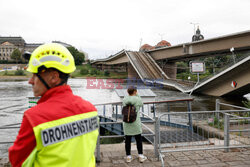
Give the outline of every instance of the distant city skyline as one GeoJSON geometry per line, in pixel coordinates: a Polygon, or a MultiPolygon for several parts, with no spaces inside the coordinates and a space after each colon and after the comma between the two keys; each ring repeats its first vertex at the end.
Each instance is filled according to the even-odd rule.
{"type": "Polygon", "coordinates": [[[70,1],[62,0],[47,0],[39,1],[25,0],[21,1],[10,0],[6,1],[0,1],[0,23],[1,21],[0,32],[0,36],[20,36],[24,38],[27,43],[45,43],[53,41],[61,41],[73,45],[78,49],[88,53],[90,59],[104,58],[116,53],[124,49],[138,51],[140,45],[147,44],[153,46],[162,40],[168,41],[172,46],[183,43],[191,42],[196,27],[199,26],[202,35],[207,39],[250,30],[250,24],[249,20],[250,12],[249,8],[250,4],[250,0],[205,0],[201,1],[197,0],[117,0],[108,0],[104,1],[100,0],[74,0],[70,1]]]}

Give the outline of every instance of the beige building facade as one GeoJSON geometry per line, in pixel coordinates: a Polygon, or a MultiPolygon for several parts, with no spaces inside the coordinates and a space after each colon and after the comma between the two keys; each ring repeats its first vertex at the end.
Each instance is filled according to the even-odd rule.
{"type": "Polygon", "coordinates": [[[26,51],[31,52],[39,46],[42,44],[30,44],[26,43],[24,39],[21,37],[4,37],[0,36],[0,60],[3,61],[14,61],[11,59],[11,55],[12,53],[15,49],[19,49],[21,53],[24,53],[26,51]]]}
{"type": "MultiPolygon", "coordinates": [[[[0,45],[0,60],[11,60],[11,53],[16,49],[20,47],[18,47],[11,43],[6,41],[7,42],[5,42],[1,44],[0,45]]],[[[20,48],[20,51],[23,49],[24,48],[20,48]]]]}

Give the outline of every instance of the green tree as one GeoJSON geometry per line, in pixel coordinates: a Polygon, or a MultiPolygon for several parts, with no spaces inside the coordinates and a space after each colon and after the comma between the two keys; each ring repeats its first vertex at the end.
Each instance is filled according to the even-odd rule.
{"type": "Polygon", "coordinates": [[[110,74],[110,72],[106,70],[104,72],[104,76],[109,76],[110,74]]]}
{"type": "Polygon", "coordinates": [[[209,73],[214,74],[215,74],[215,65],[217,61],[218,60],[214,57],[208,57],[205,62],[206,66],[206,67],[209,71],[209,73]]]}
{"type": "Polygon", "coordinates": [[[80,74],[85,75],[87,75],[89,73],[88,69],[84,68],[83,67],[80,71],[80,74]]]}
{"type": "Polygon", "coordinates": [[[176,63],[177,67],[177,73],[182,73],[189,72],[188,62],[187,64],[187,62],[181,61],[182,62],[178,62],[176,63]]]}
{"type": "Polygon", "coordinates": [[[84,53],[78,51],[76,48],[72,47],[68,47],[68,49],[74,58],[75,59],[75,63],[76,65],[80,65],[85,61],[85,57],[84,53]]]}
{"type": "Polygon", "coordinates": [[[94,69],[91,69],[90,73],[91,75],[95,75],[98,74],[98,70],[96,68],[92,68],[94,69]]]}
{"type": "Polygon", "coordinates": [[[208,68],[210,73],[214,73],[216,72],[215,70],[219,68],[221,68],[232,62],[232,60],[231,55],[225,55],[221,56],[211,56],[204,59],[206,66],[207,70],[208,68]]]}
{"type": "Polygon", "coordinates": [[[18,76],[24,76],[25,74],[23,70],[17,70],[17,72],[16,70],[14,74],[18,76]]]}
{"type": "Polygon", "coordinates": [[[15,59],[16,60],[16,64],[19,63],[17,62],[21,60],[21,53],[19,49],[15,49],[12,53],[11,55],[11,59],[15,59]]]}

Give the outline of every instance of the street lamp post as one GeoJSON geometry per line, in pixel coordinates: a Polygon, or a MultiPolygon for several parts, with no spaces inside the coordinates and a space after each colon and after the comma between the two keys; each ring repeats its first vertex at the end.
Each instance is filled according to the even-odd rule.
{"type": "Polygon", "coordinates": [[[234,47],[233,47],[231,48],[230,49],[231,54],[232,52],[232,56],[234,64],[236,63],[234,51],[234,47]]]}

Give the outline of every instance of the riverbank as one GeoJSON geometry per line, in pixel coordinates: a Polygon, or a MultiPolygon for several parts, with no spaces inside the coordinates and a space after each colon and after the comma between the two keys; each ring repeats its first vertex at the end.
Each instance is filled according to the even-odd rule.
{"type": "MultiPolygon", "coordinates": [[[[11,81],[28,81],[31,76],[30,75],[20,76],[8,76],[0,75],[0,82],[11,81]]],[[[81,77],[70,77],[73,79],[85,79],[90,78],[103,79],[107,79],[112,77],[103,77],[105,76],[101,77],[94,77],[88,76],[85,76],[81,77]]],[[[120,79],[118,76],[117,78],[115,77],[111,79],[120,79]]]]}
{"type": "Polygon", "coordinates": [[[29,76],[0,76],[0,82],[11,81],[26,81],[31,77],[29,76]]]}

